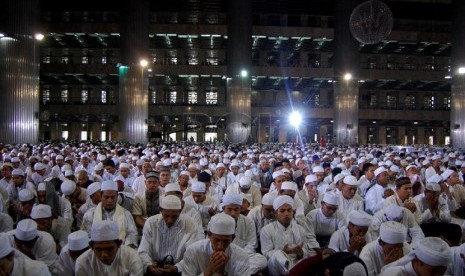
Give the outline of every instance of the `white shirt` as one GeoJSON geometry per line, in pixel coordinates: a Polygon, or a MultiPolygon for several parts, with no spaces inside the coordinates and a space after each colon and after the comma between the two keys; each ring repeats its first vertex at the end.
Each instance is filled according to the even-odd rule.
{"type": "Polygon", "coordinates": [[[460,245],[462,246],[451,247],[452,257],[452,262],[449,264],[448,269],[448,274],[446,271],[446,275],[463,276],[465,275],[465,263],[461,256],[460,257],[461,252],[465,246],[465,244],[460,245]]]}
{"type": "Polygon", "coordinates": [[[335,212],[331,217],[326,217],[320,208],[311,211],[307,214],[306,218],[306,222],[305,229],[308,231],[312,231],[315,235],[328,236],[332,235],[336,231],[341,228],[345,225],[345,216],[339,211],[335,212]]]}
{"type": "Polygon", "coordinates": [[[209,213],[209,209],[212,208],[215,210],[218,210],[218,203],[215,201],[207,194],[206,198],[202,203],[198,204],[193,199],[192,195],[189,196],[184,199],[186,205],[190,205],[196,209],[200,213],[202,220],[202,226],[205,231],[206,229],[211,217],[209,213]]]}
{"type": "MultiPolygon", "coordinates": [[[[394,276],[392,275],[401,276],[419,276],[414,270],[411,261],[406,264],[401,266],[392,266],[387,268],[381,272],[380,276],[394,276]]],[[[461,275],[459,274],[451,274],[454,275],[461,275]]]]}
{"type": "Polygon", "coordinates": [[[386,188],[385,188],[378,184],[375,184],[374,186],[370,188],[366,194],[365,199],[365,211],[370,214],[372,215],[376,213],[377,211],[381,209],[383,200],[384,200],[384,192],[386,188]]]}
{"type": "MultiPolygon", "coordinates": [[[[251,207],[253,208],[257,206],[261,205],[262,196],[260,190],[260,189],[253,185],[251,185],[251,186],[247,193],[252,198],[252,202],[250,202],[251,207]]],[[[235,183],[231,185],[230,185],[225,192],[225,194],[236,194],[245,195],[240,189],[239,183],[235,183]]]]}
{"type": "Polygon", "coordinates": [[[54,272],[53,270],[54,275],[74,275],[75,273],[75,261],[69,254],[69,249],[67,244],[65,247],[63,247],[60,253],[58,262],[56,266],[54,272]]]}
{"type": "MultiPolygon", "coordinates": [[[[182,261],[176,264],[176,266],[183,276],[196,276],[203,273],[210,263],[210,259],[213,252],[211,243],[209,239],[203,239],[192,244],[187,248],[182,261]]],[[[235,244],[231,243],[224,253],[230,258],[225,267],[225,272],[229,275],[250,275],[249,266],[249,258],[247,253],[241,248],[235,244]]]]}
{"type": "MultiPolygon", "coordinates": [[[[359,257],[363,260],[367,268],[369,276],[378,275],[380,274],[381,270],[385,265],[384,260],[382,247],[379,244],[379,238],[369,243],[364,246],[361,253],[359,257]]],[[[404,243],[403,250],[404,256],[408,254],[411,250],[410,246],[406,243],[404,243]]]]}
{"type": "Polygon", "coordinates": [[[235,240],[234,238],[233,243],[244,249],[247,253],[255,253],[258,245],[257,242],[257,238],[255,230],[255,226],[252,220],[244,215],[240,214],[236,223],[235,240]]]}
{"type": "Polygon", "coordinates": [[[355,210],[364,211],[364,207],[365,203],[363,199],[357,194],[356,193],[352,199],[345,199],[341,191],[339,194],[338,192],[339,200],[339,206],[338,211],[341,211],[346,217],[351,211],[355,210]]]}
{"type": "Polygon", "coordinates": [[[437,217],[433,216],[426,201],[424,193],[423,193],[414,197],[414,198],[418,203],[419,209],[421,210],[422,214],[422,221],[423,223],[434,222],[449,222],[451,221],[451,217],[450,212],[448,205],[445,200],[445,199],[440,196],[438,200],[439,200],[439,216],[437,217]]]}
{"type": "Polygon", "coordinates": [[[18,250],[15,250],[13,271],[12,269],[11,275],[32,276],[49,276],[51,275],[47,267],[43,262],[39,261],[32,260],[18,250]]]}
{"type": "Polygon", "coordinates": [[[142,174],[134,180],[132,187],[134,194],[144,194],[146,189],[145,182],[146,179],[144,175],[142,174]]]}
{"type": "MultiPolygon", "coordinates": [[[[341,252],[346,251],[349,249],[350,245],[350,236],[349,229],[346,227],[348,226],[344,226],[332,234],[328,248],[335,250],[337,252],[341,252]]],[[[367,233],[364,238],[365,238],[366,243],[368,243],[372,241],[370,234],[367,233]]],[[[360,254],[360,252],[355,252],[355,256],[356,255],[360,254]]]]}
{"type": "Polygon", "coordinates": [[[92,249],[88,250],[76,259],[76,276],[82,276],[91,275],[95,276],[122,275],[143,275],[143,267],[142,262],[136,250],[133,249],[124,245],[121,245],[111,265],[103,264],[95,255],[92,249]]]}
{"type": "Polygon", "coordinates": [[[263,214],[262,209],[262,205],[259,205],[250,210],[246,217],[250,218],[253,221],[255,225],[256,232],[257,238],[260,234],[260,232],[263,227],[272,222],[271,220],[264,217],[263,214]]]}

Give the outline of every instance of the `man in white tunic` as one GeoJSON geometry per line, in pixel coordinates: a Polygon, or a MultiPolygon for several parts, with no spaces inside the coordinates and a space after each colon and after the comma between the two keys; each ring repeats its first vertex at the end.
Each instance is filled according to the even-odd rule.
{"type": "Polygon", "coordinates": [[[298,192],[298,196],[302,202],[303,204],[304,210],[304,214],[306,215],[312,210],[318,208],[320,203],[319,199],[319,195],[317,187],[318,183],[318,179],[317,179],[316,175],[312,174],[305,176],[305,184],[302,190],[298,192]]]}
{"type": "Polygon", "coordinates": [[[383,206],[386,207],[392,204],[396,204],[397,205],[405,208],[411,211],[415,218],[417,224],[422,224],[422,213],[419,208],[418,203],[412,196],[412,184],[409,177],[401,177],[397,179],[396,178],[395,183],[396,189],[394,194],[383,201],[383,206]]]}
{"type": "Polygon", "coordinates": [[[76,276],[99,275],[105,276],[110,275],[143,275],[143,267],[142,262],[136,250],[122,244],[120,237],[120,230],[117,222],[106,220],[101,221],[97,221],[92,224],[90,245],[91,249],[82,254],[76,261],[76,276]]]}
{"type": "Polygon", "coordinates": [[[407,232],[405,226],[397,222],[389,221],[382,224],[380,228],[380,237],[364,246],[360,255],[360,257],[364,262],[366,264],[369,276],[379,275],[383,267],[388,264],[398,260],[410,252],[411,248],[406,242],[406,234],[407,232]]]}
{"type": "Polygon", "coordinates": [[[351,211],[356,210],[364,211],[364,201],[362,197],[357,193],[359,183],[354,176],[344,176],[343,181],[342,188],[340,193],[338,193],[339,197],[339,209],[345,216],[351,212],[351,211]]]}
{"type": "Polygon", "coordinates": [[[81,229],[91,234],[92,224],[104,220],[116,221],[119,226],[120,234],[119,239],[126,245],[137,247],[137,229],[132,216],[126,209],[117,204],[118,188],[116,183],[110,179],[101,183],[101,202],[96,207],[91,209],[85,213],[81,227],[81,229]]]}
{"type": "Polygon", "coordinates": [[[38,230],[50,233],[52,236],[56,244],[56,248],[57,254],[67,243],[67,239],[70,232],[70,226],[67,221],[60,217],[53,218],[51,209],[49,205],[42,204],[38,204],[33,207],[31,213],[31,217],[37,224],[38,230]]]}
{"type": "Polygon", "coordinates": [[[254,222],[256,230],[257,240],[260,236],[260,232],[262,228],[270,223],[275,219],[274,215],[273,202],[277,195],[270,193],[266,193],[262,198],[262,204],[254,208],[248,213],[247,217],[251,219],[254,222]]]}
{"type": "Polygon", "coordinates": [[[236,224],[234,219],[230,216],[225,214],[218,214],[212,217],[208,225],[208,239],[201,240],[194,243],[187,248],[182,261],[175,265],[177,269],[183,275],[192,276],[202,274],[207,276],[216,275],[250,275],[250,268],[248,254],[240,247],[232,243],[234,238],[235,228],[236,224]]]}
{"type": "Polygon", "coordinates": [[[323,197],[320,208],[312,210],[308,214],[305,219],[304,228],[310,232],[315,233],[317,241],[318,241],[321,247],[327,247],[328,244],[333,233],[345,225],[345,217],[342,212],[338,211],[339,203],[339,197],[336,193],[332,192],[326,192],[323,197]]]}
{"type": "Polygon", "coordinates": [[[283,275],[288,274],[289,270],[302,258],[308,257],[316,254],[315,249],[319,246],[312,231],[307,231],[302,227],[293,219],[294,209],[294,200],[286,195],[276,197],[273,203],[273,206],[277,220],[263,227],[260,234],[261,248],[262,252],[268,260],[268,268],[271,275],[283,275]]]}
{"type": "Polygon", "coordinates": [[[356,211],[354,210],[349,213],[347,218],[348,224],[335,232],[331,237],[330,242],[328,247],[336,251],[337,252],[346,251],[353,254],[357,256],[359,255],[362,249],[367,243],[372,241],[371,236],[367,233],[372,221],[373,217],[369,215],[363,211],[356,211]]]}
{"type": "Polygon", "coordinates": [[[205,231],[210,220],[211,216],[215,215],[218,209],[218,203],[212,199],[210,195],[206,191],[206,186],[204,182],[194,181],[191,186],[192,194],[185,198],[186,204],[193,206],[197,210],[198,210],[201,216],[202,220],[202,226],[205,231]]]}
{"type": "MultiPolygon", "coordinates": [[[[382,276],[390,276],[394,275],[399,276],[413,276],[436,275],[444,275],[451,261],[457,260],[456,256],[453,256],[450,248],[446,242],[439,238],[435,237],[428,237],[421,240],[410,253],[399,260],[385,267],[380,274],[382,276]]],[[[460,264],[459,270],[449,270],[450,275],[458,276],[463,275],[463,257],[458,256],[460,260],[460,264]]]]}
{"type": "Polygon", "coordinates": [[[62,249],[60,253],[58,263],[53,273],[55,275],[75,275],[75,267],[76,259],[86,251],[89,249],[89,242],[90,240],[87,232],[80,230],[68,235],[68,244],[64,247],[62,249]]]}
{"type": "Polygon", "coordinates": [[[261,193],[259,188],[254,185],[252,185],[253,182],[251,177],[247,176],[242,176],[239,181],[239,182],[234,183],[228,187],[225,193],[226,194],[234,193],[235,194],[239,194],[243,196],[247,195],[251,198],[252,202],[250,202],[250,209],[251,209],[259,205],[260,205],[262,197],[261,193]]]}
{"type": "Polygon", "coordinates": [[[452,259],[451,263],[448,268],[448,273],[445,275],[464,276],[465,274],[465,242],[464,244],[454,247],[451,248],[452,255],[452,259]]]}
{"type": "Polygon", "coordinates": [[[416,196],[415,199],[418,203],[419,208],[422,213],[422,223],[441,222],[451,222],[451,216],[449,208],[447,203],[443,197],[441,197],[441,185],[434,183],[427,183],[425,189],[424,193],[416,196]]]}
{"type": "Polygon", "coordinates": [[[10,275],[33,276],[49,276],[51,275],[47,267],[44,263],[40,261],[36,261],[31,259],[17,250],[16,250],[11,246],[9,236],[4,233],[0,233],[0,275],[10,275]]]}
{"type": "Polygon", "coordinates": [[[182,260],[184,254],[187,247],[194,242],[200,239],[198,236],[198,227],[191,218],[181,215],[181,200],[176,196],[172,195],[168,195],[161,198],[160,206],[161,208],[161,214],[150,217],[146,222],[144,226],[142,239],[138,251],[143,263],[145,272],[149,274],[154,274],[158,275],[175,271],[174,265],[182,260]],[[168,263],[169,260],[173,263],[168,263]]]}
{"type": "Polygon", "coordinates": [[[234,218],[236,222],[236,226],[235,237],[233,243],[244,249],[249,255],[250,269],[251,274],[255,274],[262,270],[266,268],[267,264],[267,260],[263,255],[256,253],[257,243],[257,239],[255,230],[255,226],[252,220],[241,214],[240,215],[243,200],[241,195],[237,194],[227,194],[223,197],[223,201],[222,208],[224,213],[234,218]]]}
{"type": "Polygon", "coordinates": [[[85,213],[92,208],[96,207],[100,202],[101,200],[101,195],[100,191],[101,187],[101,183],[97,182],[93,183],[87,187],[87,192],[89,196],[89,200],[80,207],[76,216],[76,226],[80,228],[82,223],[83,218],[85,213]]]}
{"type": "Polygon", "coordinates": [[[143,228],[144,224],[148,217],[159,214],[159,200],[163,193],[164,192],[162,187],[160,187],[159,180],[160,175],[156,172],[147,172],[145,175],[145,188],[143,192],[136,194],[133,204],[132,214],[134,218],[136,225],[139,229],[143,228]]]}
{"type": "Polygon", "coordinates": [[[375,214],[378,210],[382,208],[383,201],[387,194],[385,192],[387,188],[388,182],[388,176],[387,171],[384,167],[380,167],[375,170],[375,176],[376,184],[369,189],[366,193],[365,200],[365,211],[371,215],[375,214]]]}

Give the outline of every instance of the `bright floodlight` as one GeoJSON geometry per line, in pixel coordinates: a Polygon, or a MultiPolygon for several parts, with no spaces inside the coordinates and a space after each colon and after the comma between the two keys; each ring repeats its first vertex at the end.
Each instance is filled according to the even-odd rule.
{"type": "Polygon", "coordinates": [[[296,111],[292,111],[294,112],[290,115],[289,120],[291,125],[297,128],[301,124],[302,120],[302,117],[300,113],[296,111]]]}
{"type": "Polygon", "coordinates": [[[458,68],[458,73],[461,74],[465,74],[465,67],[462,67],[458,68]]]}
{"type": "Polygon", "coordinates": [[[36,35],[34,36],[36,40],[41,41],[44,37],[44,35],[40,33],[36,33],[38,34],[34,34],[36,35]]]}
{"type": "Polygon", "coordinates": [[[344,80],[349,81],[347,80],[351,80],[352,76],[350,73],[346,73],[344,76],[344,80]]]}
{"type": "Polygon", "coordinates": [[[242,70],[241,72],[241,76],[243,77],[247,77],[248,73],[246,70],[242,70]]]}
{"type": "Polygon", "coordinates": [[[142,67],[146,67],[148,65],[148,61],[144,59],[143,58],[140,62],[140,64],[142,67]]]}

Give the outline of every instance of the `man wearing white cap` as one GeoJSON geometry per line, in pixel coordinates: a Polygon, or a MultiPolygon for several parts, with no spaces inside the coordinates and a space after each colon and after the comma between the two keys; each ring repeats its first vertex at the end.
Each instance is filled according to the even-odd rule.
{"type": "Polygon", "coordinates": [[[91,174],[95,182],[103,182],[103,180],[104,168],[102,163],[98,163],[94,168],[94,170],[92,174],[91,174]]]}
{"type": "MultiPolygon", "coordinates": [[[[13,229],[14,222],[10,215],[6,213],[0,212],[0,233],[7,232],[13,229]]],[[[1,199],[0,202],[1,204],[1,199]]]]}
{"type": "Polygon", "coordinates": [[[406,242],[406,236],[407,232],[405,226],[395,221],[389,221],[381,224],[380,231],[380,237],[364,246],[360,254],[360,258],[363,260],[367,267],[368,275],[379,275],[379,274],[384,266],[398,260],[410,252],[411,248],[406,242]]]}
{"type": "Polygon", "coordinates": [[[378,211],[383,206],[382,203],[385,197],[385,190],[387,189],[388,181],[388,175],[386,170],[384,167],[380,167],[375,170],[375,176],[376,184],[369,189],[366,193],[365,200],[365,211],[372,215],[378,211]]]}
{"type": "Polygon", "coordinates": [[[439,155],[434,155],[431,159],[431,166],[426,169],[425,174],[425,179],[427,180],[435,174],[439,174],[440,175],[442,173],[441,168],[442,161],[441,160],[441,156],[439,155]]]}
{"type": "Polygon", "coordinates": [[[9,202],[10,200],[10,206],[15,204],[18,203],[18,196],[20,191],[24,189],[28,189],[34,194],[36,193],[36,189],[33,183],[26,181],[24,172],[20,169],[14,169],[12,172],[13,184],[10,184],[8,188],[9,202]]]}
{"type": "Polygon", "coordinates": [[[241,214],[240,215],[243,200],[241,195],[237,194],[228,194],[223,197],[222,209],[224,213],[234,218],[236,222],[236,226],[235,237],[233,243],[239,246],[245,250],[249,254],[250,270],[251,274],[255,274],[262,270],[266,268],[267,262],[266,258],[262,255],[256,253],[257,243],[257,239],[256,235],[254,222],[249,218],[241,214]]]}
{"type": "Polygon", "coordinates": [[[132,188],[135,179],[132,175],[131,177],[131,168],[129,164],[127,163],[121,163],[119,166],[119,171],[125,185],[126,186],[130,188],[132,188]]]}
{"type": "Polygon", "coordinates": [[[418,225],[422,223],[422,213],[419,208],[418,203],[412,196],[412,183],[408,177],[401,177],[395,180],[395,193],[391,196],[385,199],[383,202],[384,208],[392,204],[396,204],[397,205],[405,208],[412,212],[418,225]]]}
{"type": "Polygon", "coordinates": [[[89,200],[86,201],[79,209],[76,216],[76,225],[79,229],[81,227],[82,221],[85,213],[92,208],[96,207],[100,202],[101,200],[101,192],[100,194],[101,183],[97,182],[93,183],[87,187],[87,193],[89,196],[89,200]]]}
{"type": "Polygon", "coordinates": [[[202,218],[202,226],[205,231],[210,220],[211,216],[215,215],[218,209],[218,203],[214,200],[211,197],[206,191],[206,186],[204,182],[194,181],[191,186],[192,194],[185,198],[185,203],[192,206],[197,210],[198,210],[202,218]]]}
{"type": "Polygon", "coordinates": [[[261,248],[262,252],[268,260],[268,269],[271,275],[285,275],[301,259],[315,254],[314,248],[318,248],[319,246],[312,231],[307,231],[302,227],[293,219],[294,209],[294,201],[290,196],[283,195],[276,198],[273,203],[273,207],[275,211],[275,215],[277,220],[263,227],[260,234],[261,248]]]}
{"type": "Polygon", "coordinates": [[[175,265],[178,272],[188,276],[201,274],[206,275],[251,275],[248,254],[241,248],[233,243],[235,230],[235,221],[231,216],[224,214],[218,214],[212,217],[208,225],[208,239],[198,241],[190,245],[185,252],[183,260],[175,265]]]}
{"type": "Polygon", "coordinates": [[[120,233],[119,239],[126,245],[137,247],[137,229],[132,216],[126,209],[117,204],[117,184],[113,181],[104,181],[101,185],[101,202],[94,208],[90,209],[85,213],[81,227],[81,230],[91,233],[93,223],[105,220],[115,221],[119,226],[120,233]]]}
{"type": "Polygon", "coordinates": [[[0,233],[0,275],[10,275],[33,276],[51,276],[47,266],[43,262],[39,261],[33,260],[11,246],[10,240],[7,234],[0,233]]]}
{"type": "Polygon", "coordinates": [[[298,196],[302,202],[304,210],[304,214],[306,215],[312,210],[319,207],[319,206],[321,202],[321,198],[319,197],[319,193],[317,188],[318,182],[317,178],[314,174],[310,174],[305,177],[305,184],[302,190],[298,192],[298,196]]]}
{"type": "Polygon", "coordinates": [[[279,171],[277,171],[273,172],[272,177],[273,175],[273,181],[270,187],[269,192],[276,193],[274,194],[278,195],[278,192],[283,182],[286,181],[286,178],[284,174],[280,169],[279,171]]]}
{"type": "Polygon", "coordinates": [[[79,164],[76,168],[74,172],[76,174],[80,171],[86,171],[89,175],[93,173],[93,171],[94,165],[93,165],[89,156],[87,153],[85,153],[80,156],[80,160],[79,164]]]}
{"type": "Polygon", "coordinates": [[[70,232],[70,225],[67,221],[60,217],[53,218],[51,209],[49,205],[42,204],[38,204],[32,208],[31,217],[37,224],[37,228],[38,230],[50,233],[54,239],[56,244],[56,249],[57,253],[61,251],[61,248],[67,244],[67,238],[70,232]]]}
{"type": "Polygon", "coordinates": [[[446,169],[441,175],[441,176],[444,181],[441,185],[444,191],[448,190],[453,196],[456,202],[456,210],[451,209],[456,215],[462,218],[465,218],[465,187],[459,183],[459,177],[458,173],[450,169],[446,169]]]}
{"type": "Polygon", "coordinates": [[[145,183],[146,179],[145,175],[148,173],[153,171],[151,163],[148,161],[147,161],[143,163],[142,170],[142,174],[134,180],[132,187],[133,190],[136,195],[138,194],[142,194],[144,193],[146,188],[146,184],[145,183]]]}
{"type": "Polygon", "coordinates": [[[335,250],[336,252],[347,251],[357,256],[359,255],[366,243],[371,242],[372,240],[371,236],[367,233],[372,221],[373,217],[369,215],[363,211],[359,210],[354,210],[349,213],[347,218],[348,224],[332,234],[328,248],[335,250]]]}
{"type": "Polygon", "coordinates": [[[449,271],[450,275],[458,276],[463,275],[463,256],[453,256],[451,250],[447,243],[441,239],[436,237],[427,237],[418,242],[413,250],[407,255],[383,269],[380,275],[384,276],[399,275],[419,276],[430,275],[444,275],[450,263],[452,262],[452,267],[449,267],[449,271]],[[453,266],[455,260],[459,260],[458,267],[453,266]]]}
{"type": "Polygon", "coordinates": [[[362,171],[363,169],[364,174],[359,180],[360,185],[359,188],[359,192],[361,196],[365,196],[367,191],[367,189],[371,188],[371,186],[375,184],[375,178],[374,173],[377,168],[376,165],[369,163],[365,163],[363,166],[362,171]]]}
{"type": "Polygon", "coordinates": [[[239,182],[240,178],[244,175],[243,174],[239,172],[240,166],[240,161],[236,159],[233,159],[229,167],[230,168],[230,172],[227,174],[228,182],[232,184],[232,183],[239,182]]]}
{"type": "Polygon", "coordinates": [[[143,193],[136,194],[134,199],[132,211],[137,228],[143,228],[145,222],[147,218],[157,214],[159,214],[160,205],[160,199],[163,194],[163,190],[159,184],[159,174],[153,171],[145,173],[145,188],[143,193]]]}
{"type": "MultiPolygon", "coordinates": [[[[92,226],[90,234],[90,246],[91,250],[88,250],[76,259],[76,276],[93,275],[139,275],[143,275],[143,267],[141,259],[135,250],[122,244],[120,237],[120,230],[117,222],[106,220],[104,221],[96,221],[92,226]]],[[[116,202],[116,194],[115,199],[116,202]]]]}
{"type": "Polygon", "coordinates": [[[220,187],[223,191],[223,193],[225,193],[229,185],[233,184],[231,183],[229,183],[228,180],[226,171],[226,167],[223,163],[219,163],[216,165],[215,172],[213,179],[213,183],[214,183],[220,187]]]}
{"type": "Polygon", "coordinates": [[[75,275],[75,267],[76,259],[86,251],[89,249],[89,236],[87,232],[80,230],[67,235],[68,244],[64,247],[63,247],[60,253],[58,263],[53,273],[55,275],[75,275]]]}
{"type": "Polygon", "coordinates": [[[323,197],[320,208],[310,211],[305,218],[303,225],[306,230],[315,233],[317,241],[318,241],[321,247],[327,247],[330,240],[332,234],[336,231],[341,228],[346,224],[345,219],[345,215],[339,211],[339,197],[336,193],[332,192],[326,192],[323,197]]]}
{"type": "Polygon", "coordinates": [[[54,178],[58,178],[62,175],[61,170],[64,164],[64,159],[63,155],[60,155],[60,154],[55,157],[56,164],[52,167],[51,171],[50,176],[54,178]]]}
{"type": "Polygon", "coordinates": [[[86,202],[88,197],[86,189],[81,187],[77,186],[75,182],[71,180],[65,180],[61,185],[61,190],[63,194],[63,198],[64,197],[69,200],[71,204],[75,211],[72,212],[77,212],[78,209],[86,202]]]}
{"type": "Polygon", "coordinates": [[[50,271],[53,271],[57,263],[58,257],[55,250],[55,243],[52,236],[48,232],[38,231],[36,222],[30,219],[25,219],[18,222],[16,229],[7,233],[10,239],[10,243],[18,250],[32,259],[45,263],[48,267],[50,271]]]}
{"type": "Polygon", "coordinates": [[[248,214],[247,217],[251,219],[254,222],[256,230],[257,239],[259,239],[261,229],[270,223],[275,220],[274,213],[273,204],[274,200],[277,196],[271,193],[266,193],[262,198],[262,204],[253,208],[248,214]]]}
{"type": "Polygon", "coordinates": [[[31,181],[37,188],[37,186],[39,183],[45,181],[43,180],[49,176],[47,175],[46,174],[46,170],[45,165],[39,162],[34,165],[34,172],[31,176],[31,181]]]}
{"type": "Polygon", "coordinates": [[[448,204],[442,196],[441,198],[441,186],[436,183],[427,183],[425,189],[424,193],[418,195],[414,198],[418,203],[419,208],[422,213],[422,223],[441,222],[451,222],[451,216],[448,204]]]}
{"type": "Polygon", "coordinates": [[[247,176],[244,176],[240,178],[239,182],[234,183],[228,187],[225,193],[226,194],[231,194],[231,193],[243,195],[246,194],[250,195],[252,202],[250,202],[250,209],[251,209],[259,205],[260,205],[262,197],[261,193],[259,189],[259,188],[254,185],[252,185],[253,182],[251,177],[247,176]]]}
{"type": "Polygon", "coordinates": [[[346,215],[352,211],[357,210],[364,211],[364,201],[362,197],[357,193],[357,191],[359,184],[358,180],[353,176],[344,176],[341,187],[341,192],[337,193],[339,197],[339,204],[341,212],[346,215]]]}
{"type": "Polygon", "coordinates": [[[146,222],[144,226],[142,238],[138,251],[143,263],[145,272],[149,274],[157,274],[168,273],[176,271],[174,265],[182,260],[185,251],[188,246],[199,239],[198,234],[198,228],[192,219],[181,214],[182,203],[180,199],[172,194],[161,198],[161,214],[150,217],[146,222]]]}

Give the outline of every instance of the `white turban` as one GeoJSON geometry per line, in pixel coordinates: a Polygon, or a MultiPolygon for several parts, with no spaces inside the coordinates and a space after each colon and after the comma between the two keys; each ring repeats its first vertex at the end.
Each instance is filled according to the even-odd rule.
{"type": "Polygon", "coordinates": [[[355,225],[360,226],[370,226],[373,218],[372,216],[362,211],[352,210],[348,215],[348,221],[355,225]]]}
{"type": "Polygon", "coordinates": [[[202,193],[206,192],[206,188],[205,183],[197,181],[196,181],[192,183],[191,187],[191,191],[194,192],[198,192],[202,193]]]}
{"type": "Polygon", "coordinates": [[[162,197],[160,202],[160,206],[162,209],[171,210],[181,210],[181,201],[177,196],[171,195],[167,195],[169,196],[162,197]]]}
{"type": "Polygon", "coordinates": [[[282,183],[281,190],[292,190],[296,192],[298,191],[298,187],[296,183],[291,181],[286,181],[282,183]]]}
{"type": "Polygon", "coordinates": [[[76,183],[73,181],[72,181],[66,180],[68,181],[64,181],[61,185],[61,190],[64,195],[69,195],[73,193],[75,191],[76,187],[76,183]]]}
{"type": "Polygon", "coordinates": [[[390,221],[400,221],[402,220],[404,215],[404,211],[403,207],[401,207],[395,204],[390,204],[385,210],[385,215],[387,220],[390,221]]]}
{"type": "Polygon", "coordinates": [[[380,227],[380,234],[379,238],[384,242],[390,244],[395,244],[404,243],[406,240],[407,231],[406,227],[402,224],[398,222],[392,221],[386,221],[388,222],[383,222],[380,227]]]}
{"type": "Polygon", "coordinates": [[[39,184],[37,190],[38,191],[46,191],[46,184],[42,182],[40,183],[39,184]]]}
{"type": "Polygon", "coordinates": [[[101,183],[99,182],[95,182],[91,184],[87,187],[87,193],[90,197],[91,196],[97,192],[99,192],[101,189],[101,183]]]}
{"type": "Polygon", "coordinates": [[[324,194],[323,199],[322,201],[328,204],[335,205],[339,205],[339,197],[335,192],[329,191],[324,194]]]}
{"type": "Polygon", "coordinates": [[[436,237],[427,237],[417,242],[414,249],[414,253],[418,259],[427,264],[431,266],[447,266],[452,260],[452,253],[451,249],[447,243],[441,239],[436,237]]]}
{"type": "Polygon", "coordinates": [[[211,233],[219,235],[232,235],[235,233],[236,223],[234,219],[230,216],[223,213],[221,213],[214,216],[213,216],[208,224],[208,229],[211,233]]]}
{"type": "Polygon", "coordinates": [[[234,194],[230,193],[232,194],[227,194],[223,196],[223,201],[222,206],[234,205],[238,205],[242,206],[242,204],[243,200],[241,195],[237,194],[234,194]]]}
{"type": "Polygon", "coordinates": [[[90,239],[89,238],[88,233],[82,230],[80,230],[69,234],[68,237],[68,246],[69,250],[73,251],[77,251],[82,250],[88,247],[90,239]]]}
{"type": "Polygon", "coordinates": [[[119,226],[117,222],[106,220],[102,220],[104,221],[97,221],[92,224],[91,233],[91,240],[95,242],[103,241],[107,241],[118,240],[119,238],[119,226]]]}
{"type": "Polygon", "coordinates": [[[41,204],[37,204],[39,205],[35,205],[32,209],[30,217],[33,219],[51,218],[52,216],[51,208],[49,205],[41,204]]]}
{"type": "Polygon", "coordinates": [[[357,180],[354,176],[345,176],[343,179],[343,183],[347,185],[354,186],[358,186],[359,182],[357,180]]]}
{"type": "Polygon", "coordinates": [[[101,191],[118,191],[118,184],[114,181],[110,180],[106,180],[101,183],[101,191]]]}
{"type": "Polygon", "coordinates": [[[262,198],[262,205],[268,205],[272,206],[275,199],[276,199],[277,195],[273,193],[269,193],[265,194],[262,198]]]}
{"type": "Polygon", "coordinates": [[[38,235],[37,226],[36,222],[30,219],[24,219],[20,221],[19,222],[15,230],[14,234],[16,238],[22,241],[30,241],[37,237],[38,235]]]}
{"type": "Polygon", "coordinates": [[[286,204],[290,205],[293,210],[294,208],[294,201],[290,196],[286,195],[282,195],[277,197],[276,197],[274,201],[273,202],[273,206],[274,210],[277,210],[285,204],[286,204]]]}
{"type": "Polygon", "coordinates": [[[252,180],[251,177],[247,176],[244,176],[240,178],[239,182],[239,186],[246,189],[250,188],[252,184],[252,180]]]}

